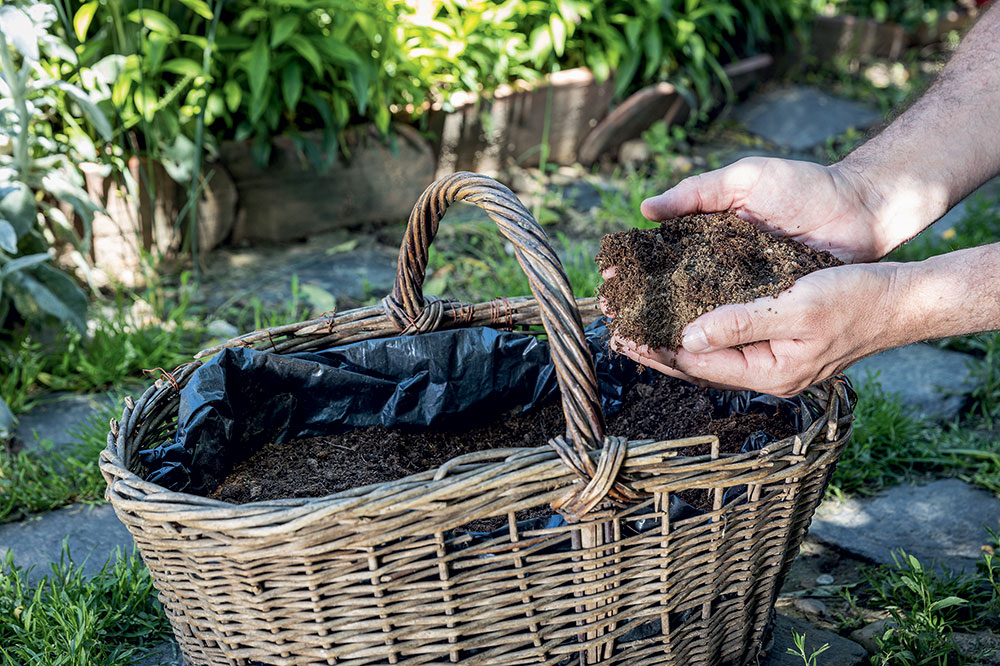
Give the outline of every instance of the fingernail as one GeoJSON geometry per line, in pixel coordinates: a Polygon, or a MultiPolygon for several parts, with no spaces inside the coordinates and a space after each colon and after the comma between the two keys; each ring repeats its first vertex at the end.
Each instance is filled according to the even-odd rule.
{"type": "Polygon", "coordinates": [[[710,346],[705,331],[699,326],[690,325],[685,330],[682,339],[682,345],[686,351],[693,353],[702,352],[708,350],[710,346]]]}

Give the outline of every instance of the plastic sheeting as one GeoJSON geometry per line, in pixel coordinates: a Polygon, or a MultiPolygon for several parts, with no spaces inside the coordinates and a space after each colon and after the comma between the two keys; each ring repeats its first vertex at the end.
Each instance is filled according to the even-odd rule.
{"type": "MultiPolygon", "coordinates": [[[[478,327],[359,342],[319,352],[282,355],[244,348],[226,349],[199,368],[181,391],[176,440],[139,453],[150,480],[172,490],[203,494],[211,492],[238,463],[269,442],[281,443],[375,425],[460,426],[464,418],[481,422],[514,408],[530,409],[553,396],[558,389],[547,343],[532,335],[478,327]]],[[[623,356],[608,351],[606,326],[600,319],[587,328],[587,342],[594,357],[603,409],[609,417],[620,409],[622,397],[636,381],[651,382],[654,376],[623,356]]],[[[781,406],[798,425],[812,417],[803,403],[746,392],[712,392],[718,416],[781,406]]],[[[757,450],[771,440],[767,434],[755,433],[744,446],[744,450],[757,450]]]]}

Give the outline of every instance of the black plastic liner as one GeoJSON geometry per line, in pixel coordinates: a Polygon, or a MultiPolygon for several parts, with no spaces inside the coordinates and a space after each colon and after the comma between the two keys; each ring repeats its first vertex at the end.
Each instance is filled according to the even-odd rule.
{"type": "MultiPolygon", "coordinates": [[[[244,348],[226,349],[199,368],[181,391],[176,441],[138,453],[148,472],[147,479],[172,490],[206,495],[216,488],[234,466],[270,442],[280,443],[371,426],[461,426],[463,420],[485,421],[519,406],[525,411],[550,399],[558,390],[547,343],[533,335],[478,327],[359,342],[319,352],[282,355],[244,348]]],[[[603,409],[609,417],[621,410],[622,397],[635,382],[653,382],[654,374],[607,348],[608,331],[602,319],[586,328],[588,345],[594,357],[603,409]]],[[[815,416],[800,399],[786,400],[749,392],[710,392],[718,416],[781,408],[801,431],[815,416]]],[[[744,451],[758,450],[774,439],[766,433],[754,433],[743,446],[744,451]]],[[[729,489],[727,501],[741,494],[741,489],[729,489]]]]}

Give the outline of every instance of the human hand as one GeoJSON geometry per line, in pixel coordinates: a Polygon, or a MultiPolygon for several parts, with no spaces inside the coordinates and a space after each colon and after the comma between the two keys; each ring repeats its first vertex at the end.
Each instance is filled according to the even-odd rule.
{"type": "Polygon", "coordinates": [[[839,372],[852,363],[870,354],[900,344],[895,327],[895,292],[897,264],[882,263],[839,266],[818,271],[802,277],[787,291],[775,298],[764,297],[747,304],[724,305],[699,317],[684,329],[682,349],[650,349],[616,337],[611,340],[612,347],[641,364],[699,385],[728,389],[749,389],[782,397],[789,397],[839,372]]]}
{"type": "Polygon", "coordinates": [[[719,212],[732,209],[740,216],[777,235],[787,236],[819,250],[826,250],[848,263],[872,261],[884,256],[892,247],[878,215],[874,212],[882,207],[880,196],[874,187],[856,171],[842,164],[826,167],[809,162],[770,158],[752,157],[742,159],[726,167],[687,178],[663,194],[645,200],[641,207],[642,214],[654,222],[690,214],[719,212]]]}

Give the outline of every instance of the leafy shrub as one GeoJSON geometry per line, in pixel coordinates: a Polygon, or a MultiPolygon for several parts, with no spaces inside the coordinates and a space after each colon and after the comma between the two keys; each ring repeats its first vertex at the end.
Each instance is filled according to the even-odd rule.
{"type": "Polygon", "coordinates": [[[83,330],[87,299],[71,277],[52,266],[49,247],[56,239],[71,242],[78,265],[84,266],[90,222],[97,207],[91,202],[70,157],[76,153],[71,132],[53,133],[47,118],[54,107],[60,104],[89,118],[101,135],[110,139],[110,125],[84,91],[64,81],[51,77],[40,56],[56,59],[65,51],[64,45],[42,31],[55,17],[41,4],[31,14],[11,5],[0,7],[0,91],[10,103],[0,107],[0,134],[10,154],[0,154],[0,324],[5,320],[12,306],[25,319],[52,317],[83,330]],[[85,227],[81,238],[58,204],[69,206],[85,227]]]}
{"type": "Polygon", "coordinates": [[[122,129],[139,128],[141,148],[151,150],[164,145],[167,159],[189,153],[200,113],[214,140],[254,138],[257,159],[266,160],[270,137],[281,133],[295,138],[310,128],[323,131],[325,153],[337,153],[337,134],[350,123],[370,120],[385,133],[394,114],[407,117],[421,114],[430,100],[444,101],[457,92],[487,92],[517,79],[533,79],[555,70],[586,65],[601,79],[614,75],[619,95],[645,83],[670,77],[696,93],[703,102],[710,98],[713,82],[725,81],[721,63],[762,47],[805,15],[808,1],[676,2],[611,0],[436,0],[422,4],[397,0],[318,0],[314,2],[279,0],[181,0],[90,2],[69,2],[73,18],[69,36],[79,42],[81,82],[99,96],[106,111],[119,115],[122,129]]]}

